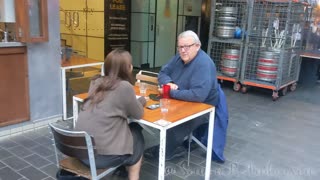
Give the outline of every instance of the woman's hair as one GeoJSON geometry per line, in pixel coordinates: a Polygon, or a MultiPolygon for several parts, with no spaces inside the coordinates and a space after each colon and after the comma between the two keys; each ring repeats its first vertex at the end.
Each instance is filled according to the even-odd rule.
{"type": "Polygon", "coordinates": [[[95,89],[93,91],[84,101],[83,105],[84,104],[89,100],[91,100],[90,105],[96,105],[100,103],[103,99],[104,98],[104,94],[106,91],[114,89],[118,84],[121,80],[127,81],[131,83],[132,85],[133,81],[133,80],[131,72],[132,64],[132,57],[128,51],[120,49],[116,49],[112,51],[106,56],[104,63],[104,72],[105,76],[104,77],[98,76],[93,77],[91,81],[95,81],[96,79],[101,78],[103,82],[95,89]]]}
{"type": "Polygon", "coordinates": [[[179,40],[180,38],[191,37],[194,39],[194,43],[196,43],[200,45],[201,45],[201,43],[197,34],[194,32],[190,30],[186,30],[188,31],[185,31],[179,34],[178,39],[179,40]]]}

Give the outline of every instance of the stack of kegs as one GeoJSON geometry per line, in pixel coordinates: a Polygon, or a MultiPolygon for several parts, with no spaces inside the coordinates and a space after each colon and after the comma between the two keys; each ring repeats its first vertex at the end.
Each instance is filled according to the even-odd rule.
{"type": "Polygon", "coordinates": [[[280,54],[278,51],[261,51],[259,55],[257,70],[257,79],[260,80],[264,81],[273,82],[277,79],[278,65],[279,58],[280,54]]]}
{"type": "Polygon", "coordinates": [[[232,77],[235,76],[238,70],[239,60],[240,55],[240,51],[237,49],[225,49],[222,54],[221,57],[222,61],[221,62],[221,72],[225,75],[232,77]]]}
{"type": "Polygon", "coordinates": [[[217,37],[226,38],[233,38],[236,28],[237,14],[238,10],[237,7],[221,7],[218,14],[217,21],[216,35],[217,37]]]}

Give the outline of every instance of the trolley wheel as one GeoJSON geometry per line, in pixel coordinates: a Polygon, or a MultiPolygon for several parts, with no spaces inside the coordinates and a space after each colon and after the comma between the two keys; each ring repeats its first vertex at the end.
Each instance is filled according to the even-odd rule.
{"type": "Polygon", "coordinates": [[[241,87],[240,83],[234,83],[233,90],[237,92],[239,91],[241,87]]]}
{"type": "Polygon", "coordinates": [[[272,98],[273,101],[275,101],[279,98],[279,94],[278,91],[273,91],[272,98]]]}
{"type": "Polygon", "coordinates": [[[242,86],[241,88],[241,92],[244,94],[247,93],[248,87],[246,86],[242,86]]]}
{"type": "Polygon", "coordinates": [[[287,94],[288,90],[288,86],[287,86],[283,88],[282,87],[281,94],[283,96],[285,96],[287,94]]]}
{"type": "Polygon", "coordinates": [[[295,91],[297,87],[297,83],[294,83],[290,85],[290,91],[295,91]]]}

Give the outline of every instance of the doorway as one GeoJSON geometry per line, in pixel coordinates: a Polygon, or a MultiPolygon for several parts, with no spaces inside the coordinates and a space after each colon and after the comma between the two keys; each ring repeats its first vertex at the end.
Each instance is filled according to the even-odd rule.
{"type": "Polygon", "coordinates": [[[158,0],[157,3],[156,25],[155,44],[155,67],[160,67],[168,62],[169,59],[175,54],[177,24],[177,14],[178,0],[165,0],[164,4],[163,1],[158,0]]]}

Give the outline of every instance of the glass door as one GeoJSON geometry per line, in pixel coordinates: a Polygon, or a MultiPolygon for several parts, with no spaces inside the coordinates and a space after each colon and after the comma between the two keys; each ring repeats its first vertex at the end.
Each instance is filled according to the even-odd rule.
{"type": "Polygon", "coordinates": [[[168,62],[171,57],[175,54],[176,50],[176,40],[177,12],[178,0],[158,0],[157,2],[156,19],[155,50],[155,67],[160,67],[168,62]]]}
{"type": "Polygon", "coordinates": [[[149,68],[154,66],[154,50],[155,18],[155,4],[156,0],[131,0],[131,23],[130,38],[131,36],[130,42],[131,52],[133,59],[133,67],[140,68],[144,69],[149,68]]]}

